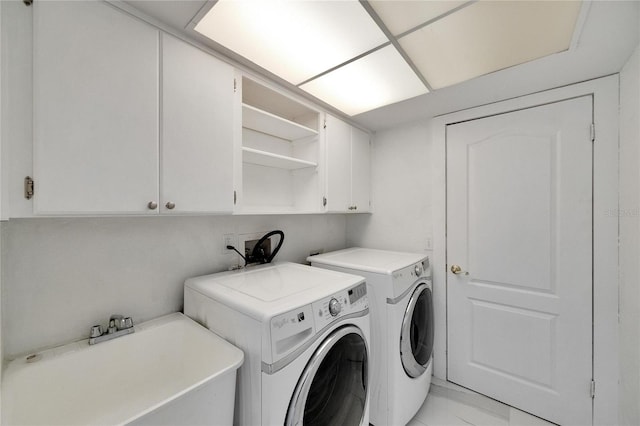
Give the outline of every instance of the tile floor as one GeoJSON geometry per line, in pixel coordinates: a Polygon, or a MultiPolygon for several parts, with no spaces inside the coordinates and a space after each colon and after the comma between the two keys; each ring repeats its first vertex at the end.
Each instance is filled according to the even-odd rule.
{"type": "Polygon", "coordinates": [[[555,426],[553,424],[491,399],[444,381],[434,379],[427,399],[421,408],[407,426],[467,426],[471,425],[478,426],[555,426]]]}

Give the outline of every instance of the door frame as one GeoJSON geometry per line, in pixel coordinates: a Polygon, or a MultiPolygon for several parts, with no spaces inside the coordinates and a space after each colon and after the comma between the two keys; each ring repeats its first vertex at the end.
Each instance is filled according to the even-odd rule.
{"type": "Polygon", "coordinates": [[[618,390],[619,366],[618,311],[618,186],[619,143],[618,136],[619,74],[609,76],[472,108],[435,117],[432,122],[433,220],[433,295],[435,322],[434,361],[434,377],[443,380],[447,380],[447,331],[446,212],[446,125],[590,95],[593,101],[593,122],[595,126],[595,139],[593,153],[593,362],[593,379],[596,384],[596,396],[593,400],[593,424],[617,424],[619,399],[618,390]]]}

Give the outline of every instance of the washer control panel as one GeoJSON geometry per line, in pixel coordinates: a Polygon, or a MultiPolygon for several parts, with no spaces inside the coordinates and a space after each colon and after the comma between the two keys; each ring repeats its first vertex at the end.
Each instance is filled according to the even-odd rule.
{"type": "Polygon", "coordinates": [[[366,284],[362,283],[352,288],[332,295],[314,303],[313,304],[313,309],[315,320],[316,330],[319,330],[337,319],[353,313],[359,312],[368,308],[368,302],[366,284]]]}
{"type": "Polygon", "coordinates": [[[368,308],[367,290],[364,282],[347,290],[339,292],[312,303],[273,317],[270,322],[270,350],[273,363],[284,357],[302,345],[316,333],[336,320],[350,314],[362,311],[368,308]]]}
{"type": "Polygon", "coordinates": [[[332,298],[329,302],[328,309],[329,307],[329,312],[332,316],[336,316],[340,313],[342,309],[342,305],[340,303],[336,298],[332,298]]]}
{"type": "Polygon", "coordinates": [[[286,355],[294,350],[312,336],[314,331],[314,326],[312,306],[313,305],[309,304],[283,314],[273,317],[270,322],[271,342],[271,352],[274,361],[286,355]]]}

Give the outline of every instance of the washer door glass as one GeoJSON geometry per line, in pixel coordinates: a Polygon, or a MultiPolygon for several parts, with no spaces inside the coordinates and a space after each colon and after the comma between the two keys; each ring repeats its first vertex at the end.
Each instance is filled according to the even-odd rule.
{"type": "Polygon", "coordinates": [[[402,364],[405,371],[410,377],[418,377],[425,371],[431,358],[433,347],[434,332],[433,319],[433,314],[432,293],[429,287],[425,283],[421,283],[416,288],[411,297],[407,306],[403,320],[400,342],[400,348],[402,364]]]}
{"type": "Polygon", "coordinates": [[[300,425],[309,426],[317,425],[334,426],[357,426],[361,424],[367,403],[368,367],[367,347],[362,332],[355,326],[350,325],[338,329],[328,336],[318,348],[303,371],[290,402],[285,422],[286,426],[300,425]]]}

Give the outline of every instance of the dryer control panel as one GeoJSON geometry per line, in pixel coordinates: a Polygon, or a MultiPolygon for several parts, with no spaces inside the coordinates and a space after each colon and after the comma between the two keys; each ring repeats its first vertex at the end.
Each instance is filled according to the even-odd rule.
{"type": "Polygon", "coordinates": [[[431,282],[431,268],[428,256],[423,261],[413,264],[402,269],[398,270],[393,273],[393,298],[401,296],[418,281],[422,280],[426,282],[431,282]]]}

